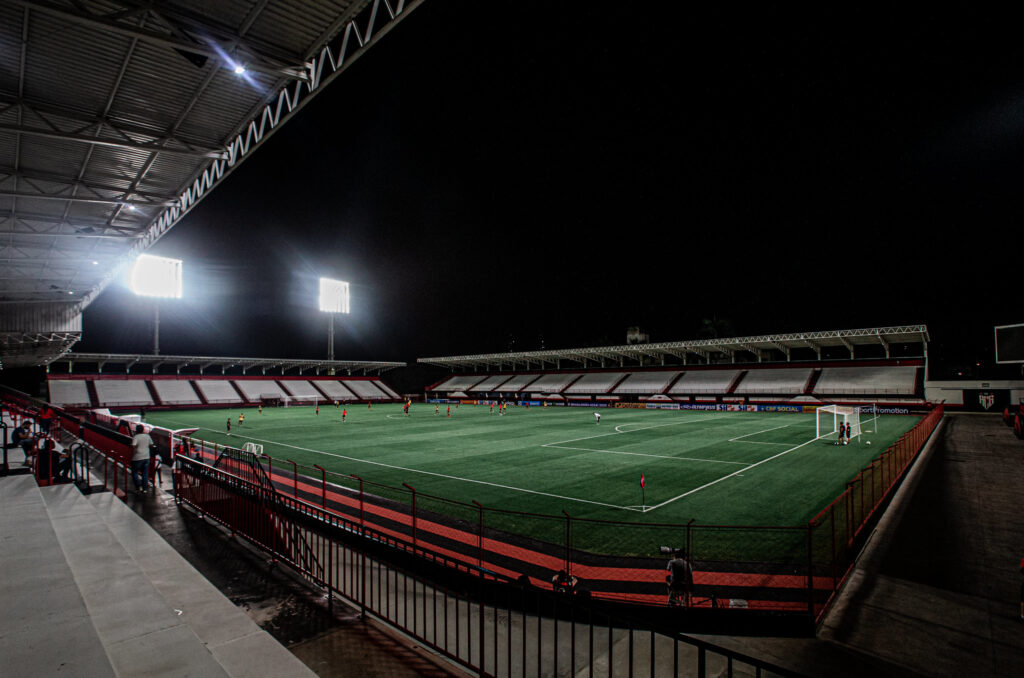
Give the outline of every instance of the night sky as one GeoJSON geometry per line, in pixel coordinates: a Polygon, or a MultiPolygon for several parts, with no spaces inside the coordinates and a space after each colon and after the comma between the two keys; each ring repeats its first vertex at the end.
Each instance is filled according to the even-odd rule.
{"type": "MultiPolygon", "coordinates": [[[[622,344],[629,326],[642,327],[654,342],[706,337],[708,320],[725,336],[926,323],[932,332],[932,357],[967,363],[992,359],[992,325],[1024,321],[1019,294],[1024,175],[1024,46],[1015,21],[1006,17],[883,8],[679,7],[667,15],[658,3],[618,3],[603,11],[582,3],[428,0],[277,133],[149,252],[184,259],[186,298],[161,305],[161,353],[325,359],[328,319],[315,308],[319,275],[351,281],[353,312],[336,320],[336,358],[414,361],[420,357],[622,344]]],[[[152,305],[114,284],[86,310],[80,351],[147,352],[151,349],[152,305]]]]}

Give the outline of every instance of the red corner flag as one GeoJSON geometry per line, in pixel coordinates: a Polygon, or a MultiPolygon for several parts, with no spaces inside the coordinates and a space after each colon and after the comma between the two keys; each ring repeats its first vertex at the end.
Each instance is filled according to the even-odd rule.
{"type": "Polygon", "coordinates": [[[645,488],[645,477],[643,473],[641,473],[641,475],[640,484],[642,489],[645,488]]]}

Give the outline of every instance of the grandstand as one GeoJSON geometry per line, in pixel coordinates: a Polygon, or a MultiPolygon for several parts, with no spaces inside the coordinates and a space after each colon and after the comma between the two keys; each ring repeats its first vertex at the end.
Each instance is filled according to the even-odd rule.
{"type": "Polygon", "coordinates": [[[243,398],[234,387],[230,381],[217,379],[210,379],[208,380],[196,380],[196,386],[198,390],[202,395],[204,402],[208,404],[237,404],[243,402],[243,398]]]}
{"type": "Polygon", "coordinates": [[[324,380],[318,384],[319,389],[326,395],[328,400],[336,400],[342,402],[353,401],[358,399],[356,395],[351,391],[341,382],[332,380],[324,380]]]}
{"type": "Polygon", "coordinates": [[[865,367],[854,366],[850,367],[829,367],[823,368],[813,390],[814,395],[825,396],[842,395],[855,396],[868,395],[890,397],[914,396],[917,390],[919,368],[915,366],[881,366],[865,367]]]}
{"type": "Polygon", "coordinates": [[[529,390],[536,394],[556,394],[560,393],[567,387],[583,375],[579,373],[558,373],[556,374],[546,374],[533,381],[529,385],[529,390]]]}
{"type": "Polygon", "coordinates": [[[203,403],[187,379],[155,379],[150,382],[158,398],[160,405],[167,406],[199,405],[203,403]]]}
{"type": "Polygon", "coordinates": [[[49,391],[49,398],[51,403],[58,406],[79,407],[89,406],[91,402],[86,381],[82,379],[67,379],[67,380],[48,381],[49,391]]]}
{"type": "Polygon", "coordinates": [[[709,369],[707,370],[696,370],[684,372],[680,378],[673,384],[668,393],[675,396],[704,395],[718,395],[730,392],[730,388],[740,374],[739,370],[732,369],[716,370],[709,369]]]}
{"type": "Polygon", "coordinates": [[[620,372],[612,372],[610,373],[592,373],[584,374],[564,390],[567,395],[578,394],[606,394],[619,382],[626,377],[626,373],[620,372]]]}
{"type": "Polygon", "coordinates": [[[247,380],[249,379],[236,379],[233,382],[243,395],[248,402],[255,403],[259,402],[264,398],[282,399],[287,395],[276,381],[259,379],[247,380]]]}
{"type": "Polygon", "coordinates": [[[287,391],[292,401],[302,401],[313,402],[319,400],[324,399],[324,395],[319,391],[307,380],[289,379],[291,380],[282,380],[278,383],[287,391]]]}
{"type": "Polygon", "coordinates": [[[114,408],[135,407],[147,407],[152,406],[154,402],[146,383],[140,380],[118,379],[103,379],[94,381],[98,405],[102,407],[114,408]]]}
{"type": "Polygon", "coordinates": [[[389,399],[392,397],[376,386],[376,382],[368,380],[348,380],[344,382],[346,387],[351,390],[358,400],[376,400],[389,399]]]}
{"type": "Polygon", "coordinates": [[[805,392],[813,372],[810,368],[795,369],[791,368],[750,369],[731,392],[738,394],[798,395],[805,392]]]}
{"type": "Polygon", "coordinates": [[[833,402],[843,404],[886,402],[914,405],[924,404],[924,385],[926,328],[922,326],[895,327],[678,342],[508,354],[490,354],[419,359],[423,362],[453,369],[468,368],[466,372],[450,376],[427,388],[427,396],[470,398],[475,394],[515,394],[524,397],[587,400],[594,396],[601,401],[620,399],[624,401],[669,400],[679,403],[764,404],[833,402]],[[500,374],[479,373],[480,368],[499,367],[500,374]],[[567,362],[573,362],[575,369],[557,369],[567,362]],[[535,363],[556,368],[537,371],[535,363]],[[894,358],[894,350],[907,357],[894,358]],[[696,365],[690,362],[691,355],[698,358],[696,365]]]}
{"type": "Polygon", "coordinates": [[[680,371],[670,370],[668,371],[649,371],[628,373],[625,378],[614,388],[613,393],[624,395],[646,395],[661,394],[679,377],[680,371]]]}

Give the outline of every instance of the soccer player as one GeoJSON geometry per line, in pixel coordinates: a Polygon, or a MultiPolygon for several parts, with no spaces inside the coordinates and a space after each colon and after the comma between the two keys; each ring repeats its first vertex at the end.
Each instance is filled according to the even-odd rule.
{"type": "Polygon", "coordinates": [[[492,400],[490,403],[490,413],[493,414],[494,407],[494,403],[492,400]]]}
{"type": "Polygon", "coordinates": [[[262,405],[261,403],[258,407],[258,414],[262,415],[262,405]]]}
{"type": "Polygon", "coordinates": [[[448,405],[447,410],[447,418],[450,418],[451,416],[451,409],[450,405],[448,405]]]}
{"type": "Polygon", "coordinates": [[[849,444],[852,434],[851,425],[848,421],[845,425],[845,444],[849,444]]]}
{"type": "Polygon", "coordinates": [[[838,429],[838,439],[835,445],[843,445],[844,431],[844,424],[840,423],[838,429]]]}
{"type": "Polygon", "coordinates": [[[231,425],[231,421],[230,416],[227,420],[227,431],[226,435],[230,436],[231,425]]]}
{"type": "Polygon", "coordinates": [[[342,422],[344,423],[346,419],[347,413],[347,408],[342,410],[342,422]]]}
{"type": "Polygon", "coordinates": [[[405,416],[409,416],[409,409],[411,401],[407,401],[404,405],[403,408],[404,414],[405,416]]]}
{"type": "Polygon", "coordinates": [[[439,405],[437,404],[435,404],[435,416],[438,415],[439,415],[439,405]]]}
{"type": "Polygon", "coordinates": [[[243,425],[244,423],[244,413],[240,413],[238,421],[239,426],[243,425]]]}
{"type": "Polygon", "coordinates": [[[318,402],[315,407],[315,413],[318,417],[319,411],[319,407],[318,402]]]}
{"type": "Polygon", "coordinates": [[[594,414],[596,419],[596,424],[599,424],[600,422],[600,414],[599,412],[595,412],[594,414]]]}

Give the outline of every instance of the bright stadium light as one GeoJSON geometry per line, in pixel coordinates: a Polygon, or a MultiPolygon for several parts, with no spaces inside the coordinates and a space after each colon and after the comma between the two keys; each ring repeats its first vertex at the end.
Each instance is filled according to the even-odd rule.
{"type": "Polygon", "coordinates": [[[320,311],[332,313],[349,313],[349,283],[347,282],[324,278],[320,278],[319,285],[319,307],[320,311]]]}
{"type": "Polygon", "coordinates": [[[130,288],[136,295],[168,298],[182,298],[182,260],[173,259],[143,254],[138,257],[131,270],[130,279],[130,288]]]}
{"type": "Polygon", "coordinates": [[[328,360],[334,361],[334,315],[338,313],[349,313],[349,283],[321,277],[319,283],[319,310],[329,314],[328,360]]]}
{"type": "Polygon", "coordinates": [[[159,355],[159,298],[182,298],[182,261],[180,260],[143,254],[138,257],[131,270],[129,284],[131,291],[137,295],[142,296],[155,297],[154,308],[154,332],[153,355],[159,355]]]}

